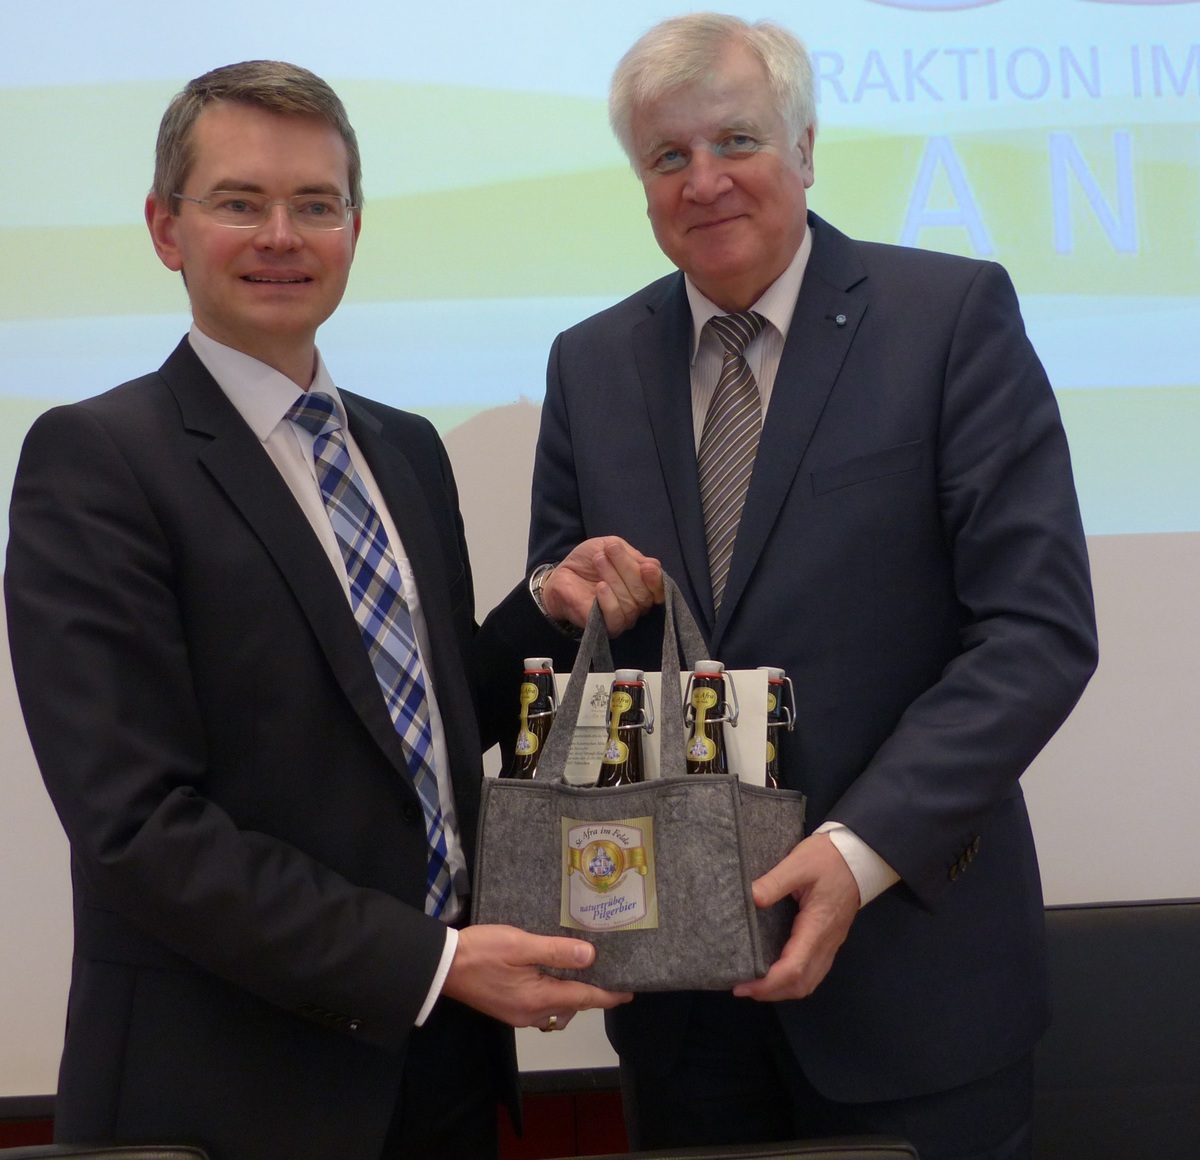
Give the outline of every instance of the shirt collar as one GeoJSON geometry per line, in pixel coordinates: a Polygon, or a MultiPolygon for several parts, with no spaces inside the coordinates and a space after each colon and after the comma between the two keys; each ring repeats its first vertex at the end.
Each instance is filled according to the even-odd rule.
{"type": "MultiPolygon", "coordinates": [[[[193,323],[189,333],[189,342],[197,356],[258,438],[264,443],[283,420],[301,392],[294,382],[280,372],[253,357],[220,343],[206,335],[193,323]]],[[[309,390],[322,392],[332,397],[343,425],[346,421],[344,405],[318,351],[316,355],[316,370],[309,390]]]]}
{"type": "MultiPolygon", "coordinates": [[[[786,336],[795,307],[796,301],[812,247],[813,230],[810,224],[806,229],[803,240],[785,271],[769,286],[751,308],[763,316],[781,335],[786,336]]],[[[694,284],[689,276],[685,275],[685,283],[693,324],[690,359],[694,364],[706,322],[712,317],[727,313],[708,299],[694,284]]]]}

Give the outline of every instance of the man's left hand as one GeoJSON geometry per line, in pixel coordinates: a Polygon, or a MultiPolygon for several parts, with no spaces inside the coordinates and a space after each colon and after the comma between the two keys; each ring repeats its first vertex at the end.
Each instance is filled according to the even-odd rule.
{"type": "Polygon", "coordinates": [[[606,536],[587,540],[578,546],[550,572],[543,585],[541,595],[547,612],[553,619],[568,621],[580,627],[584,626],[594,601],[599,601],[609,636],[616,636],[628,629],[654,605],[664,602],[663,576],[660,561],[646,556],[617,536],[606,536]]]}
{"type": "Polygon", "coordinates": [[[789,939],[781,955],[764,978],[737,985],[732,992],[737,996],[769,1001],[805,998],[825,977],[859,909],[860,896],[856,880],[827,833],[806,837],[789,855],[751,885],[756,906],[764,909],[791,893],[800,907],[789,939]]]}

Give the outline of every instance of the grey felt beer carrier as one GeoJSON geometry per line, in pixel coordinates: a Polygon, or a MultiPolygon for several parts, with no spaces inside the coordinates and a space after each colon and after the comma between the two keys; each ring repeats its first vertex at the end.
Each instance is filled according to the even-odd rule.
{"type": "Polygon", "coordinates": [[[704,641],[675,583],[668,578],[662,668],[660,778],[634,785],[602,789],[571,786],[562,779],[589,672],[613,669],[599,606],[593,607],[565,693],[533,780],[484,779],[472,921],[509,924],[534,933],[580,937],[597,945],[596,961],[588,970],[553,972],[615,990],[728,989],[737,983],[764,976],[786,942],[797,907],[790,897],[761,912],[754,905],[749,884],[785,856],[803,838],[805,799],[801,793],[745,784],[735,776],[686,775],[683,699],[666,691],[678,688],[681,660],[688,670],[705,655],[704,641]]]}

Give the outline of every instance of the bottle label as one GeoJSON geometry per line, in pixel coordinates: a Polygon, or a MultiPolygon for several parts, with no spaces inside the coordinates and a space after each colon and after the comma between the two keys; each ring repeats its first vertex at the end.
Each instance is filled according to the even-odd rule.
{"type": "Polygon", "coordinates": [[[766,743],[766,760],[768,763],[773,762],[776,758],[776,748],[774,743],[769,739],[766,743]]]}
{"type": "Polygon", "coordinates": [[[528,756],[536,752],[538,745],[537,739],[529,729],[529,719],[528,714],[529,706],[537,700],[539,693],[538,686],[532,682],[523,682],[520,687],[519,695],[520,711],[520,724],[514,752],[521,757],[528,756]]]}
{"type": "Polygon", "coordinates": [[[717,706],[719,699],[715,689],[704,687],[693,687],[692,704],[695,712],[694,735],[688,745],[687,756],[691,761],[702,762],[713,761],[717,751],[715,742],[707,735],[706,713],[717,706]]]}
{"type": "Polygon", "coordinates": [[[627,744],[618,738],[609,736],[601,761],[606,765],[618,765],[626,763],[629,757],[629,749],[627,744]]]}
{"type": "Polygon", "coordinates": [[[774,712],[778,705],[778,700],[776,695],[774,692],[768,691],[767,698],[767,709],[768,713],[774,712]]]}
{"type": "Polygon", "coordinates": [[[602,765],[617,765],[627,763],[629,756],[629,749],[627,744],[618,738],[618,729],[622,714],[632,709],[633,701],[631,695],[623,691],[614,691],[610,699],[608,717],[608,724],[609,733],[602,759],[602,765]]]}
{"type": "Polygon", "coordinates": [[[653,843],[653,817],[644,817],[601,822],[589,822],[566,818],[561,819],[564,852],[560,924],[569,929],[596,931],[658,928],[658,918],[653,843]]]}

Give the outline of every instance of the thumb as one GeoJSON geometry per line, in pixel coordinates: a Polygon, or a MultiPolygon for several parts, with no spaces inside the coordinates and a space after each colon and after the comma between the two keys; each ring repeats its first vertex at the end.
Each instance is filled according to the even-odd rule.
{"type": "Polygon", "coordinates": [[[595,959],[595,948],[585,941],[572,938],[547,936],[539,939],[536,958],[537,963],[544,966],[559,968],[578,969],[590,966],[595,959]]]}
{"type": "Polygon", "coordinates": [[[755,905],[760,909],[768,908],[792,892],[790,887],[777,866],[763,875],[752,883],[752,894],[755,905]]]}

